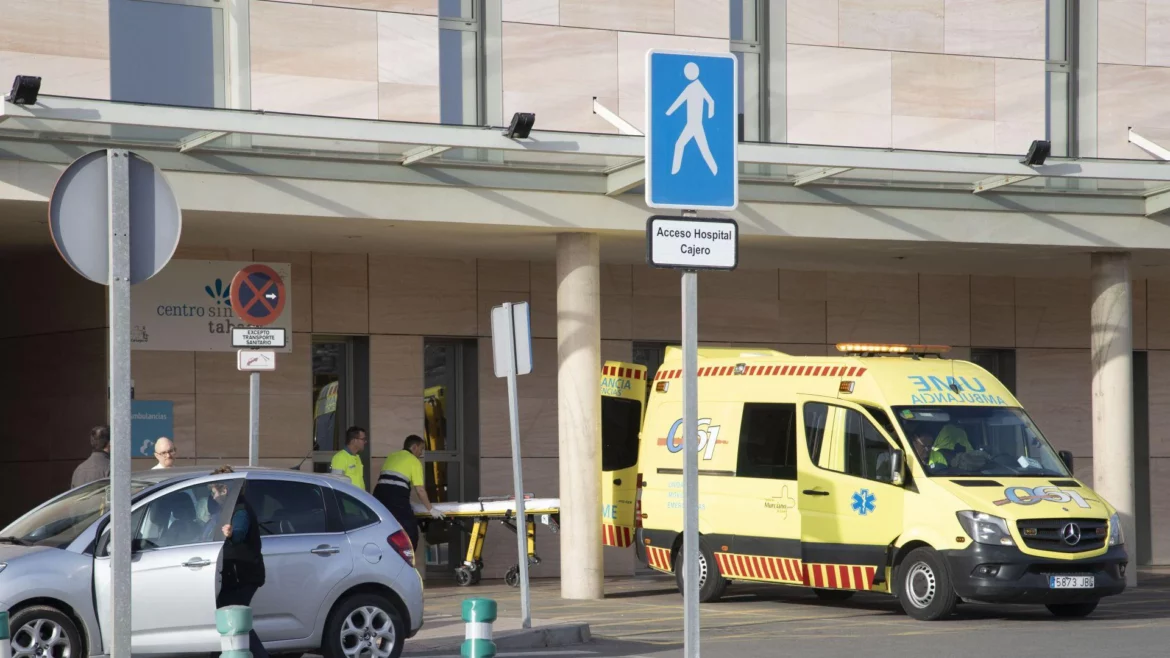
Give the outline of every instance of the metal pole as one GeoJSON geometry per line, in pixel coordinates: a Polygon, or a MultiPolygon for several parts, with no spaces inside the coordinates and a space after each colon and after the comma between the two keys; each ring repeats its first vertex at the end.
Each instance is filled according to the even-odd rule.
{"type": "Polygon", "coordinates": [[[130,282],[130,185],[129,154],[128,150],[112,149],[108,151],[108,207],[110,258],[109,302],[110,444],[111,573],[110,608],[113,619],[113,630],[110,654],[113,658],[131,658],[131,576],[130,483],[131,461],[130,282]]]}
{"type": "Polygon", "coordinates": [[[686,658],[698,658],[700,654],[699,583],[698,447],[697,428],[698,408],[697,387],[697,273],[688,270],[682,274],[682,326],[683,367],[684,487],[684,541],[683,545],[684,587],[684,623],[685,633],[684,648],[686,658]]]}
{"type": "Polygon", "coordinates": [[[251,372],[250,377],[249,445],[249,465],[254,467],[258,466],[259,438],[259,410],[260,376],[260,372],[251,372]]]}
{"type": "Polygon", "coordinates": [[[516,521],[518,549],[518,564],[521,599],[522,628],[531,628],[528,568],[527,531],[527,522],[524,510],[524,492],[522,480],[522,466],[518,414],[517,371],[513,305],[505,302],[504,306],[510,328],[509,337],[511,341],[508,357],[508,373],[507,380],[510,430],[512,450],[516,508],[516,521]]]}

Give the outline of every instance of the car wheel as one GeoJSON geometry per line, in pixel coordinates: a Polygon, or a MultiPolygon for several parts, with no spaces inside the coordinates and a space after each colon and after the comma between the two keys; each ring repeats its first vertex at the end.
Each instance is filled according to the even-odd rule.
{"type": "Polygon", "coordinates": [[[949,575],[938,553],[931,548],[918,548],[911,552],[901,564],[898,579],[898,597],[904,610],[913,618],[924,621],[934,621],[951,615],[957,606],[957,596],[951,583],[949,575]]]}
{"type": "Polygon", "coordinates": [[[10,620],[12,658],[79,658],[84,655],[80,632],[74,622],[66,615],[55,608],[47,606],[33,606],[17,612],[10,620]]]}
{"type": "Polygon", "coordinates": [[[403,651],[406,635],[403,621],[396,608],[385,597],[374,594],[357,594],[348,597],[335,608],[326,625],[323,652],[325,658],[397,658],[403,651]]]}
{"type": "Polygon", "coordinates": [[[1066,618],[1082,618],[1087,616],[1093,612],[1098,605],[1098,601],[1092,601],[1088,602],[1059,604],[1048,604],[1046,606],[1051,613],[1057,617],[1066,618]]]}
{"type": "Polygon", "coordinates": [[[848,590],[818,589],[814,589],[814,592],[819,599],[826,601],[844,601],[852,597],[855,592],[848,590]]]}
{"type": "MultiPolygon", "coordinates": [[[[700,539],[699,564],[699,601],[706,603],[718,601],[724,594],[729,582],[723,577],[719,569],[713,553],[702,539],[700,539]]],[[[675,556],[674,564],[676,584],[681,595],[684,591],[684,575],[683,558],[681,550],[675,556]]]]}

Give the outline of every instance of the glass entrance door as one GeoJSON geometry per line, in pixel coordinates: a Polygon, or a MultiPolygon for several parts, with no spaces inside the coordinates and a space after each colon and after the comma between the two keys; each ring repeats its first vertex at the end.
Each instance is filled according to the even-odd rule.
{"type": "MultiPolygon", "coordinates": [[[[461,341],[434,339],[426,339],[424,345],[424,389],[423,394],[425,439],[427,443],[427,454],[424,466],[427,494],[432,502],[450,502],[472,500],[465,481],[463,463],[467,451],[464,444],[467,434],[463,400],[468,393],[464,376],[466,357],[466,346],[461,341]]],[[[463,532],[453,524],[432,524],[426,538],[428,544],[425,555],[428,575],[432,573],[438,576],[449,575],[464,561],[465,542],[463,532]]]]}

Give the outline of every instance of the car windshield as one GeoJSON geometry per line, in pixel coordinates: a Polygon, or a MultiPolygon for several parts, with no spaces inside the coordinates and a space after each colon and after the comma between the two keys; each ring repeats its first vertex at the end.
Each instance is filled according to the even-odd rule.
{"type": "MultiPolygon", "coordinates": [[[[108,510],[109,480],[100,480],[83,486],[60,497],[41,508],[28,513],[0,531],[0,537],[16,543],[63,548],[68,545],[108,510]]],[[[131,480],[131,491],[132,496],[155,483],[141,480],[131,480]]]]}
{"type": "Polygon", "coordinates": [[[894,412],[915,456],[930,476],[1058,476],[1069,477],[1067,468],[1025,412],[1019,408],[960,406],[894,406],[894,412]]]}

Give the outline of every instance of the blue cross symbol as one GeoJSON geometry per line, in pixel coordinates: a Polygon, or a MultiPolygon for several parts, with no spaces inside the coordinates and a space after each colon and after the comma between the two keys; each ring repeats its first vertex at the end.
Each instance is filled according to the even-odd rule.
{"type": "Polygon", "coordinates": [[[852,502],[851,506],[853,510],[862,516],[873,513],[875,509],[876,497],[867,489],[862,489],[852,495],[852,502]]]}

